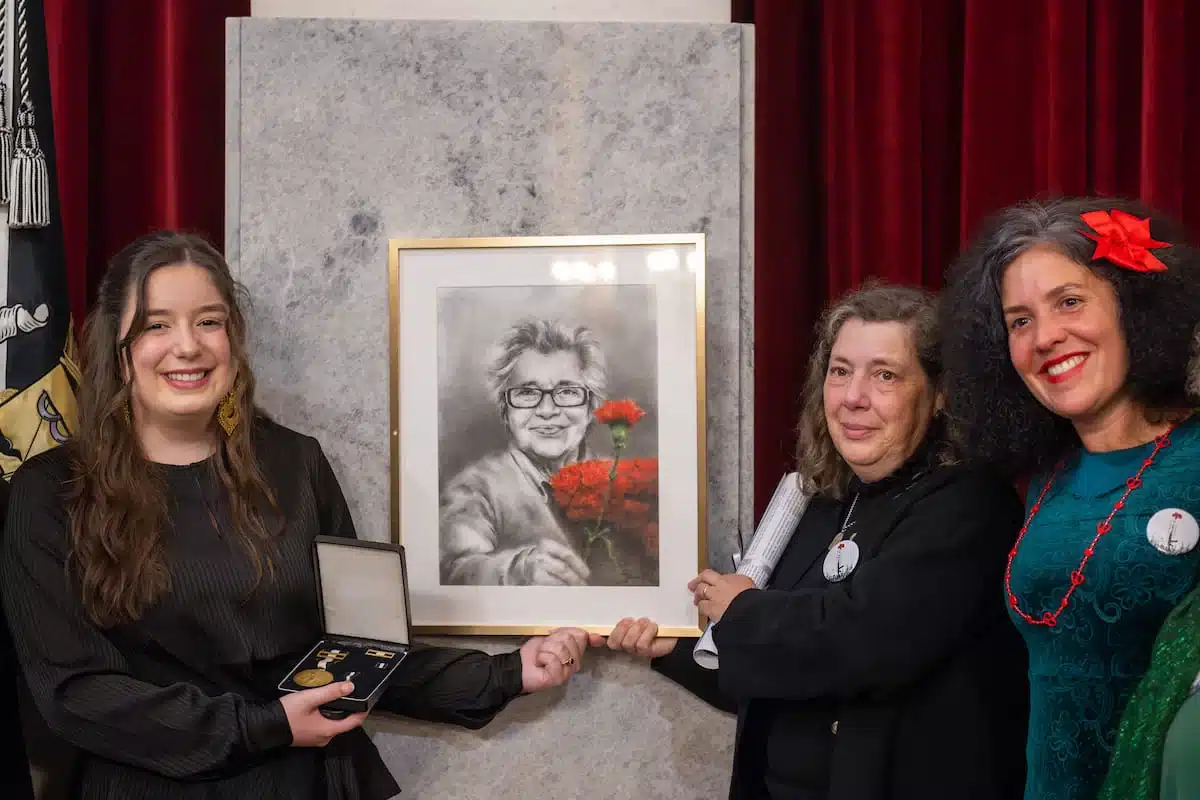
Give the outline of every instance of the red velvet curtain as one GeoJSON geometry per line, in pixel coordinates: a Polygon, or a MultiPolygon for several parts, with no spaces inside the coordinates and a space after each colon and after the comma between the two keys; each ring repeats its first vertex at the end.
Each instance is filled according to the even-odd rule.
{"type": "MultiPolygon", "coordinates": [[[[1009,202],[1046,192],[1130,194],[1177,214],[1200,236],[1200,49],[1200,5],[1182,0],[734,0],[735,19],[754,19],[757,33],[756,250],[756,498],[760,511],[791,455],[798,394],[816,317],[827,302],[870,275],[938,287],[945,265],[979,217],[1009,202]]],[[[223,241],[224,19],[249,14],[250,0],[45,0],[64,225],[74,313],[82,319],[104,264],[121,245],[155,227],[184,227],[223,241]]]]}
{"type": "Polygon", "coordinates": [[[1036,195],[1101,193],[1137,196],[1178,216],[1200,237],[1200,48],[1200,6],[1190,0],[757,0],[751,5],[757,38],[755,447],[756,499],[760,513],[792,455],[794,423],[815,320],[824,304],[871,276],[939,288],[945,266],[982,216],[1010,203],[1036,195]]]}
{"type": "Polygon", "coordinates": [[[225,17],[250,15],[249,0],[45,0],[63,226],[75,319],[82,320],[108,258],[135,237],[156,228],[171,227],[202,233],[222,246],[224,213],[224,111],[225,17]]]}

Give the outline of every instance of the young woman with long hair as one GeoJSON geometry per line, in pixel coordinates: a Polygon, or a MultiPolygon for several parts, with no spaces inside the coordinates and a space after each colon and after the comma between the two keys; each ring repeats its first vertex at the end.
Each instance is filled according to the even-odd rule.
{"type": "MultiPolygon", "coordinates": [[[[83,751],[73,795],[84,798],[379,799],[395,796],[399,789],[361,725],[365,714],[328,720],[319,708],[353,689],[344,681],[279,697],[278,684],[322,634],[311,551],[315,535],[355,537],[353,522],[331,466],[317,440],[273,422],[256,408],[241,294],[223,258],[210,244],[194,236],[160,231],[135,241],[114,258],[99,288],[97,303],[84,328],[78,433],[70,442],[30,459],[15,473],[3,552],[3,595],[17,651],[37,707],[53,732],[83,751]]],[[[565,628],[504,654],[414,646],[377,708],[480,728],[516,695],[563,683],[578,669],[587,634],[565,628]]]]}

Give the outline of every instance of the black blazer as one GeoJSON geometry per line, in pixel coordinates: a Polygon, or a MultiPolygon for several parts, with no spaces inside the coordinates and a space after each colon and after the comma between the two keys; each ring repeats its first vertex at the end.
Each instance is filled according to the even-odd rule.
{"type": "MultiPolygon", "coordinates": [[[[861,563],[848,579],[816,589],[796,589],[797,581],[824,557],[845,508],[841,502],[814,498],[793,537],[789,574],[774,574],[769,590],[749,590],[736,597],[713,630],[721,664],[719,671],[702,670],[692,659],[693,640],[685,640],[653,666],[718,707],[738,711],[738,732],[729,797],[738,800],[765,797],[758,738],[745,735],[764,710],[816,719],[836,714],[827,800],[1019,800],[1023,794],[1028,707],[1027,662],[1023,643],[1007,616],[1002,586],[1007,555],[1021,524],[1024,509],[1014,489],[992,477],[961,467],[938,467],[928,471],[857,529],[861,563]]],[[[826,757],[830,726],[783,725],[795,741],[770,743],[794,751],[796,758],[826,757]]]]}

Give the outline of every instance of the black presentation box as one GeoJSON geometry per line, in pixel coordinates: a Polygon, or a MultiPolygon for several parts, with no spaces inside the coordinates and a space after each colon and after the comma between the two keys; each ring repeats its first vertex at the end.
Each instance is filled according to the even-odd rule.
{"type": "Polygon", "coordinates": [[[370,711],[382,695],[398,666],[407,655],[410,645],[411,618],[404,551],[399,545],[335,537],[317,536],[314,541],[314,562],[324,635],[279,684],[279,691],[290,693],[349,679],[355,686],[353,693],[321,707],[326,717],[339,718],[351,713],[370,711]]]}

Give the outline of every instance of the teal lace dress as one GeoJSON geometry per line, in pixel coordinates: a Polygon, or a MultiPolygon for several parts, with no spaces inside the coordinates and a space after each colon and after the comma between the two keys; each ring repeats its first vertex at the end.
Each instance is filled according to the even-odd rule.
{"type": "MultiPolygon", "coordinates": [[[[1084,572],[1084,579],[1054,628],[1029,624],[1009,609],[1029,649],[1031,694],[1026,800],[1094,800],[1103,781],[1122,709],[1148,665],[1156,632],[1172,607],[1194,587],[1200,574],[1200,546],[1175,556],[1162,553],[1147,540],[1147,523],[1157,511],[1174,507],[1200,519],[1200,420],[1194,417],[1176,429],[1122,509],[1113,518],[1111,531],[1102,538],[1084,572]]],[[[1151,444],[1108,453],[1079,453],[1070,458],[1054,480],[1013,561],[1011,585],[1022,609],[1036,618],[1056,609],[1099,523],[1105,519],[1155,445],[1151,444]]],[[[1047,481],[1042,475],[1030,484],[1028,504],[1032,505],[1047,481]]]]}

